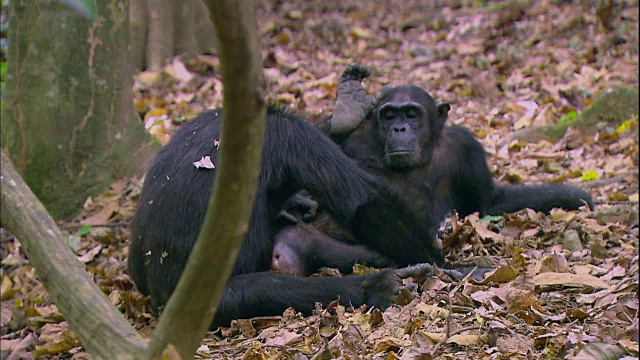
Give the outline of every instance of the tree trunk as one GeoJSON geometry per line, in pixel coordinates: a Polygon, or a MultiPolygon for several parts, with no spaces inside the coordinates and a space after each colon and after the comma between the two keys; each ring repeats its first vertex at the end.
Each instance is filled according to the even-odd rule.
{"type": "Polygon", "coordinates": [[[173,17],[174,7],[173,0],[148,0],[148,28],[147,39],[148,43],[146,49],[146,63],[149,69],[156,71],[162,68],[166,60],[172,58],[174,51],[174,45],[173,36],[174,30],[173,17]]]}
{"type": "Polygon", "coordinates": [[[213,50],[216,45],[213,27],[207,6],[202,0],[131,0],[130,14],[133,64],[136,69],[158,71],[175,55],[186,55],[190,56],[213,50]]]}
{"type": "Polygon", "coordinates": [[[128,39],[129,33],[128,0],[96,1],[96,19],[92,24],[67,7],[54,1],[11,0],[10,14],[8,72],[2,120],[2,145],[31,189],[55,218],[67,218],[78,212],[87,197],[102,192],[117,178],[142,172],[151,154],[151,141],[133,109],[131,91],[132,72],[129,63],[128,39]]]}
{"type": "Polygon", "coordinates": [[[134,69],[143,69],[145,62],[145,46],[147,38],[147,0],[130,0],[130,6],[129,10],[130,20],[130,38],[131,60],[131,64],[134,69]]]}

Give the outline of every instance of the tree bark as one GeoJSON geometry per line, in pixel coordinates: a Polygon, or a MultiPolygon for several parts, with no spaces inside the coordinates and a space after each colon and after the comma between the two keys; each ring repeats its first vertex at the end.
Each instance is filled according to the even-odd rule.
{"type": "Polygon", "coordinates": [[[145,64],[145,58],[146,54],[145,50],[145,46],[147,38],[147,0],[130,0],[129,10],[130,26],[130,38],[131,60],[131,64],[134,69],[143,69],[145,64]]]}
{"type": "Polygon", "coordinates": [[[203,0],[131,0],[130,12],[133,65],[140,70],[159,71],[175,55],[186,55],[191,56],[213,50],[216,46],[213,25],[208,15],[209,11],[203,0]]]}
{"type": "Polygon", "coordinates": [[[224,110],[218,171],[206,218],[185,270],[175,291],[165,307],[150,344],[148,354],[152,357],[159,357],[168,346],[172,345],[183,359],[192,358],[197,348],[210,325],[233,268],[236,256],[247,232],[260,170],[260,157],[263,145],[265,125],[264,92],[263,86],[262,63],[255,13],[255,4],[249,0],[211,1],[212,15],[218,37],[219,52],[224,88],[224,110]],[[201,275],[211,271],[212,267],[219,276],[215,278],[201,275]]]}
{"type": "Polygon", "coordinates": [[[174,4],[172,0],[148,0],[148,26],[146,56],[146,62],[148,70],[158,71],[165,65],[165,61],[173,56],[174,52],[174,42],[173,38],[174,28],[173,18],[172,14],[174,10],[174,4]]]}
{"type": "Polygon", "coordinates": [[[96,2],[96,19],[92,24],[67,7],[51,1],[17,0],[10,3],[8,74],[4,96],[6,102],[2,112],[2,145],[31,189],[55,218],[67,218],[78,212],[87,197],[104,191],[116,178],[141,173],[152,154],[151,147],[152,142],[133,109],[131,91],[132,72],[129,62],[128,39],[129,34],[128,1],[96,2]]]}
{"type": "MultiPolygon", "coordinates": [[[[179,1],[174,4],[175,8],[173,12],[175,23],[174,31],[173,35],[175,47],[175,53],[179,54],[196,55],[199,51],[195,30],[196,26],[195,20],[198,19],[195,6],[198,3],[204,6],[201,1],[189,0],[191,1],[179,1]]],[[[203,16],[200,13],[200,18],[203,16]]],[[[208,34],[213,34],[213,31],[208,34]]]]}
{"type": "Polygon", "coordinates": [[[85,349],[91,353],[94,359],[140,359],[147,344],[129,324],[122,315],[111,303],[91,279],[70,249],[58,227],[18,174],[5,154],[1,153],[2,178],[0,177],[1,199],[1,218],[2,226],[9,230],[18,238],[37,274],[39,279],[46,288],[49,295],[79,338],[85,349]]]}

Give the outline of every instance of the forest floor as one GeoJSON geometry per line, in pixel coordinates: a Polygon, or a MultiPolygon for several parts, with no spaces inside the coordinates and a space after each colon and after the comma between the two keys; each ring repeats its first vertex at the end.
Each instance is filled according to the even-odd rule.
{"type": "MultiPolygon", "coordinates": [[[[415,84],[427,89],[436,100],[452,103],[448,123],[468,126],[487,149],[489,165],[497,180],[504,183],[566,182],[591,191],[598,209],[545,214],[527,210],[490,219],[479,219],[477,215],[446,221],[439,236],[449,260],[489,261],[500,270],[485,282],[452,282],[436,277],[419,281],[418,293],[404,306],[393,306],[385,311],[334,307],[306,318],[289,309],[283,316],[237,321],[230,327],[209,333],[198,351],[198,358],[285,359],[375,358],[380,359],[613,359],[638,357],[639,298],[638,277],[638,78],[638,0],[612,6],[610,1],[405,1],[257,1],[269,100],[290,106],[316,122],[331,114],[339,76],[345,66],[355,61],[373,67],[373,74],[363,84],[374,95],[386,84],[415,84]],[[611,106],[588,122],[585,110],[619,86],[630,88],[635,100],[623,96],[605,101],[611,106]],[[543,139],[534,127],[562,123],[575,125],[557,139],[543,139]]],[[[125,179],[114,183],[110,191],[88,200],[76,222],[62,224],[70,244],[102,290],[144,336],[149,336],[156,321],[146,308],[146,299],[135,290],[126,270],[128,228],[140,191],[140,179],[125,179]]],[[[90,359],[50,299],[15,238],[2,231],[2,262],[1,359],[53,358],[90,359]]],[[[190,60],[175,59],[160,73],[138,73],[134,87],[136,107],[150,132],[165,143],[180,125],[202,111],[221,105],[221,83],[217,56],[202,55],[190,60]]]]}

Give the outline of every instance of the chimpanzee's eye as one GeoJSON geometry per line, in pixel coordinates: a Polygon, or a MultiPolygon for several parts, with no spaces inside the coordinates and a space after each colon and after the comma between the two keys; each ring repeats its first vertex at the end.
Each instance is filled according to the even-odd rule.
{"type": "Polygon", "coordinates": [[[410,119],[413,119],[418,117],[418,111],[414,108],[410,108],[406,110],[406,117],[410,119]]]}
{"type": "Polygon", "coordinates": [[[395,110],[389,109],[385,109],[380,112],[379,117],[384,120],[391,120],[395,118],[396,117],[396,113],[395,110]]]}

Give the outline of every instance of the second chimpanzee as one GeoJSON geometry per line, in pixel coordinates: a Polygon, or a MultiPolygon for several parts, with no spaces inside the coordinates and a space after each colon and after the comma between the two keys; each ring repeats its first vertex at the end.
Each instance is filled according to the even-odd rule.
{"type": "MultiPolygon", "coordinates": [[[[556,207],[573,210],[585,205],[594,208],[592,197],[584,190],[566,184],[552,184],[512,186],[496,183],[488,168],[483,147],[467,128],[445,125],[450,106],[445,103],[439,104],[420,87],[408,85],[384,88],[373,108],[366,117],[341,117],[352,122],[333,127],[330,121],[320,126],[339,143],[344,152],[369,173],[376,175],[394,195],[401,199],[402,206],[398,208],[404,215],[396,214],[380,204],[366,204],[367,215],[388,220],[373,223],[368,227],[354,229],[353,237],[363,245],[370,238],[386,232],[386,226],[399,218],[413,218],[416,222],[407,222],[412,228],[392,235],[401,243],[433,242],[439,225],[449,211],[456,210],[462,217],[477,211],[482,215],[517,211],[526,208],[547,212],[556,207]]],[[[304,273],[322,266],[330,266],[339,253],[340,263],[368,262],[381,263],[374,257],[378,251],[384,259],[393,254],[394,259],[401,258],[400,264],[419,260],[411,256],[411,250],[407,249],[406,254],[399,256],[392,242],[387,243],[390,247],[372,249],[364,255],[360,247],[336,246],[335,242],[317,235],[323,229],[308,230],[315,225],[298,223],[291,229],[285,229],[276,239],[273,257],[273,270],[296,269],[304,273]],[[333,248],[340,251],[333,252],[330,259],[326,254],[333,248]],[[323,264],[320,259],[329,259],[323,264]],[[299,238],[294,241],[294,233],[299,238]]],[[[373,102],[366,97],[341,99],[339,94],[337,103],[351,102],[355,109],[369,108],[373,102]]],[[[350,69],[355,78],[364,78],[371,72],[365,67],[354,63],[350,69]]],[[[433,261],[442,264],[442,257],[433,255],[433,261]]],[[[353,94],[356,82],[351,82],[353,94]]]]}
{"type": "Polygon", "coordinates": [[[495,183],[487,164],[484,148],[469,130],[461,126],[449,126],[445,124],[450,107],[447,103],[437,104],[431,96],[420,87],[407,85],[383,89],[377,104],[358,128],[343,139],[340,144],[344,152],[359,163],[367,171],[387,180],[387,184],[409,201],[413,202],[404,189],[405,185],[423,188],[421,192],[437,203],[436,208],[438,222],[442,220],[446,213],[454,209],[463,217],[477,211],[482,216],[486,214],[495,215],[527,208],[547,212],[556,207],[575,210],[584,205],[594,208],[593,200],[587,192],[574,186],[563,184],[549,184],[513,186],[495,183]]]}

